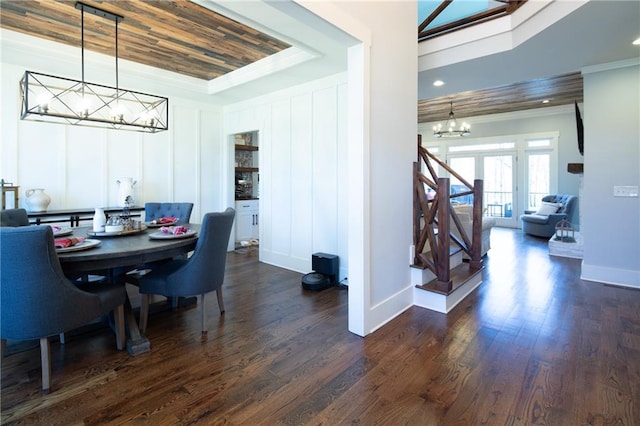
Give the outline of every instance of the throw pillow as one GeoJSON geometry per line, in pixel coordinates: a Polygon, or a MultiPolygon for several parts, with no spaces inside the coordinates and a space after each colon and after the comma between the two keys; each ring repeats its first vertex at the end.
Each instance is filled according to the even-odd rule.
{"type": "Polygon", "coordinates": [[[535,213],[535,214],[540,215],[547,216],[550,214],[556,213],[561,206],[562,208],[562,204],[560,203],[542,202],[541,206],[538,209],[535,213]]]}
{"type": "Polygon", "coordinates": [[[460,219],[460,220],[470,222],[472,219],[473,210],[473,206],[470,204],[454,204],[453,208],[460,219]]]}

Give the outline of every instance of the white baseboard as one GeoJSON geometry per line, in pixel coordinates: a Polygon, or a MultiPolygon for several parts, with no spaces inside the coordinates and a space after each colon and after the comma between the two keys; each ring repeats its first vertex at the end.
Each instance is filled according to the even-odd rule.
{"type": "Polygon", "coordinates": [[[472,277],[465,283],[451,294],[449,295],[445,295],[425,290],[418,288],[414,288],[414,305],[446,314],[450,311],[482,283],[482,274],[478,273],[472,277]]]}
{"type": "Polygon", "coordinates": [[[634,288],[640,288],[640,271],[636,270],[627,270],[611,268],[597,265],[587,264],[589,263],[582,262],[581,279],[583,280],[634,288]]]}
{"type": "Polygon", "coordinates": [[[408,309],[413,305],[413,285],[410,285],[371,308],[368,324],[369,333],[373,332],[387,323],[408,309]]]}

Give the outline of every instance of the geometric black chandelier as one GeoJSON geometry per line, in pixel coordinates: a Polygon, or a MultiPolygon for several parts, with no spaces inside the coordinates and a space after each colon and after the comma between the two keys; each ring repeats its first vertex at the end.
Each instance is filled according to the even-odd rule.
{"type": "Polygon", "coordinates": [[[26,71],[20,83],[21,101],[21,119],[75,125],[138,131],[154,133],[168,129],[168,98],[133,91],[120,88],[118,80],[118,24],[124,17],[79,2],[74,6],[81,11],[82,40],[81,45],[82,77],[81,81],[28,71],[26,71]],[[115,74],[116,87],[85,82],[84,47],[84,11],[115,22],[115,74]]]}
{"type": "Polygon", "coordinates": [[[458,129],[455,128],[457,124],[453,111],[452,103],[451,101],[449,116],[447,120],[443,126],[441,123],[433,127],[434,134],[433,132],[434,137],[438,138],[443,137],[455,137],[470,136],[470,126],[465,122],[462,123],[458,129]]]}

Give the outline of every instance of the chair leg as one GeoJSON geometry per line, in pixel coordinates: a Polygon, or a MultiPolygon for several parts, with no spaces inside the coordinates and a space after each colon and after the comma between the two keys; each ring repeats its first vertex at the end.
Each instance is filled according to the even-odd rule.
{"type": "Polygon", "coordinates": [[[124,349],[126,342],[125,324],[124,315],[124,305],[118,305],[114,310],[114,320],[115,332],[116,338],[117,350],[121,351],[124,349]]]}
{"type": "Polygon", "coordinates": [[[49,341],[47,337],[42,337],[44,338],[40,338],[41,360],[42,378],[42,389],[45,393],[49,392],[51,385],[51,359],[50,346],[49,341]]]}
{"type": "Polygon", "coordinates": [[[139,323],[140,321],[140,331],[144,334],[146,330],[149,310],[149,294],[141,294],[140,318],[139,323]]]}
{"type": "Polygon", "coordinates": [[[223,302],[222,287],[218,287],[218,289],[216,289],[217,300],[221,315],[225,313],[224,303],[223,302]]]}
{"type": "Polygon", "coordinates": [[[205,336],[207,334],[206,319],[206,309],[205,298],[205,294],[201,294],[200,296],[201,314],[201,336],[205,336]]]}

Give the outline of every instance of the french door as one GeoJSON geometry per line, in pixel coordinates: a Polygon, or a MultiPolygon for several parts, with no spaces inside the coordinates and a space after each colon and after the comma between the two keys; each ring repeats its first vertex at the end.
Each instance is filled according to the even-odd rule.
{"type": "MultiPolygon", "coordinates": [[[[448,154],[447,159],[448,164],[465,179],[471,184],[476,179],[482,179],[484,183],[483,204],[484,216],[494,217],[498,226],[516,227],[517,223],[515,200],[517,200],[516,187],[517,172],[516,167],[516,153],[502,151],[498,153],[480,153],[448,154]]],[[[451,176],[451,193],[459,192],[460,182],[455,178],[451,176]]],[[[472,202],[472,198],[463,197],[456,199],[461,202],[472,202]]]]}

